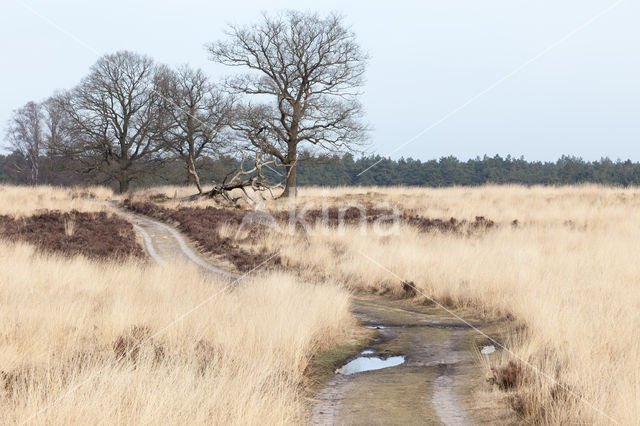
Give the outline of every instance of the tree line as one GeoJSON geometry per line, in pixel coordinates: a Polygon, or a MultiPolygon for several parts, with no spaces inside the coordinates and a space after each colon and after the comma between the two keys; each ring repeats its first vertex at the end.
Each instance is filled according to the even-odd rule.
{"type": "MultiPolygon", "coordinates": [[[[564,156],[556,161],[527,161],[522,158],[503,157],[499,156],[478,158],[462,161],[452,156],[426,161],[407,159],[393,160],[376,156],[362,156],[356,159],[352,154],[338,155],[314,155],[307,152],[300,152],[301,161],[297,173],[298,186],[320,185],[325,186],[426,186],[430,187],[463,186],[474,186],[486,184],[560,185],[572,184],[593,183],[619,186],[640,185],[640,162],[604,159],[589,162],[577,157],[564,156]],[[374,164],[367,172],[361,173],[374,164]]],[[[180,158],[173,158],[163,162],[152,172],[146,174],[137,181],[138,185],[145,187],[159,185],[181,185],[193,183],[180,158]]],[[[199,159],[200,178],[206,182],[217,182],[239,167],[239,159],[232,156],[223,156],[215,158],[205,156],[199,159]]],[[[42,170],[43,182],[58,185],[73,185],[87,183],[82,176],[53,168],[46,162],[42,170]]],[[[15,153],[7,156],[0,155],[0,182],[28,184],[28,180],[11,165],[17,158],[15,153]]],[[[265,179],[275,183],[280,177],[275,172],[267,170],[264,174],[265,179]]]]}
{"type": "Polygon", "coordinates": [[[211,196],[236,188],[283,186],[285,196],[295,193],[299,151],[328,152],[355,152],[368,135],[359,99],[367,58],[356,41],[355,34],[344,24],[342,16],[290,11],[273,16],[265,15],[259,23],[246,26],[229,26],[226,39],[208,44],[206,50],[211,60],[240,71],[216,83],[202,71],[185,65],[175,68],[158,63],[146,55],[125,51],[103,56],[91,68],[88,74],[73,88],[55,93],[43,102],[29,102],[13,112],[6,136],[6,146],[12,153],[5,159],[3,168],[9,178],[35,185],[42,182],[77,181],[115,184],[120,192],[128,192],[131,182],[151,182],[159,172],[181,164],[188,179],[203,194],[202,175],[215,180],[211,196]],[[222,177],[205,168],[214,166],[225,173],[222,177]]]}
{"type": "Polygon", "coordinates": [[[586,161],[578,157],[563,156],[556,161],[527,161],[523,158],[502,157],[498,155],[491,157],[487,156],[462,161],[452,156],[425,161],[410,158],[397,160],[375,156],[365,156],[358,158],[349,154],[342,156],[311,156],[298,170],[299,185],[320,185],[337,186],[341,185],[384,186],[399,185],[441,187],[457,185],[464,186],[473,186],[491,183],[496,184],[553,185],[592,183],[620,186],[640,185],[640,162],[604,159],[596,161],[586,161]]]}

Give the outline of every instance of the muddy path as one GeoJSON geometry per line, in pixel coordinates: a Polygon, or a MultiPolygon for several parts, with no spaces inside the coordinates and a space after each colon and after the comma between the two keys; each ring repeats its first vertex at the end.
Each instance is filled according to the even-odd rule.
{"type": "Polygon", "coordinates": [[[173,262],[194,263],[207,272],[232,280],[238,279],[240,275],[227,271],[216,266],[212,265],[210,261],[200,254],[197,248],[192,242],[173,227],[138,214],[123,210],[112,204],[112,208],[115,213],[132,223],[135,229],[143,238],[146,251],[153,260],[160,264],[164,264],[173,262]]]}
{"type": "MultiPolygon", "coordinates": [[[[389,424],[439,424],[454,425],[512,423],[512,418],[505,409],[491,402],[478,404],[478,389],[486,385],[486,378],[478,362],[485,356],[479,352],[482,346],[475,330],[436,307],[419,306],[407,300],[396,300],[375,296],[354,295],[352,311],[364,327],[371,329],[374,335],[363,357],[378,358],[382,363],[402,356],[402,363],[392,367],[350,374],[334,374],[316,396],[311,411],[311,423],[326,425],[341,424],[366,425],[389,424]]],[[[112,204],[113,211],[130,222],[143,239],[148,254],[156,263],[183,262],[194,262],[205,271],[233,280],[240,276],[229,271],[234,266],[206,258],[191,241],[173,227],[138,214],[123,210],[112,204]]],[[[471,320],[470,325],[487,330],[487,325],[471,320]]]]}
{"type": "MultiPolygon", "coordinates": [[[[353,312],[363,325],[376,331],[376,335],[362,356],[384,359],[401,355],[405,357],[404,363],[392,367],[346,375],[339,369],[319,393],[312,409],[312,424],[431,424],[464,425],[486,423],[508,423],[507,412],[478,404],[478,389],[485,386],[486,379],[480,365],[481,357],[496,356],[482,354],[477,332],[467,324],[452,318],[440,309],[413,305],[409,301],[395,300],[371,296],[355,296],[353,300],[353,312]]],[[[473,327],[484,328],[485,324],[471,321],[473,327]]]]}

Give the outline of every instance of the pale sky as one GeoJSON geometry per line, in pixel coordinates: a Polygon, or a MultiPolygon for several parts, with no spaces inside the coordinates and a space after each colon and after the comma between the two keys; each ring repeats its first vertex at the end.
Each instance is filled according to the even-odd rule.
{"type": "Polygon", "coordinates": [[[333,10],[343,13],[370,57],[363,101],[372,130],[369,151],[386,156],[428,159],[451,155],[464,159],[485,155],[523,156],[530,160],[554,160],[563,154],[580,156],[591,161],[604,156],[640,161],[640,3],[633,0],[515,0],[365,1],[224,1],[92,1],[2,0],[0,15],[0,47],[2,54],[0,89],[0,130],[3,136],[11,111],[31,100],[43,100],[56,90],[74,87],[100,55],[126,49],[145,54],[170,65],[185,63],[201,68],[216,80],[233,71],[209,62],[203,44],[222,38],[225,23],[250,23],[260,19],[261,11],[274,12],[290,8],[327,12],[333,10]],[[399,148],[414,136],[429,128],[412,142],[399,148]]]}

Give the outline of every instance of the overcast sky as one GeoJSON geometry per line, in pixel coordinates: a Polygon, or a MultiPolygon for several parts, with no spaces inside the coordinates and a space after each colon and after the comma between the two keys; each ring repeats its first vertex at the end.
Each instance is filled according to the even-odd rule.
{"type": "Polygon", "coordinates": [[[261,11],[273,12],[290,8],[327,12],[333,10],[343,13],[370,57],[363,101],[372,128],[370,151],[386,156],[428,159],[451,155],[464,159],[487,154],[522,156],[530,160],[553,160],[566,153],[592,160],[605,156],[640,161],[640,3],[636,1],[594,0],[461,0],[372,2],[368,1],[234,1],[164,0],[144,1],[126,0],[94,1],[2,0],[0,15],[0,45],[2,60],[0,87],[0,129],[3,137],[11,111],[30,100],[43,100],[55,90],[74,87],[100,55],[125,49],[147,54],[158,61],[173,65],[188,63],[201,68],[216,80],[232,71],[210,62],[202,45],[224,37],[223,30],[227,23],[250,23],[260,19],[261,11]],[[402,147],[417,134],[422,135],[402,147]]]}

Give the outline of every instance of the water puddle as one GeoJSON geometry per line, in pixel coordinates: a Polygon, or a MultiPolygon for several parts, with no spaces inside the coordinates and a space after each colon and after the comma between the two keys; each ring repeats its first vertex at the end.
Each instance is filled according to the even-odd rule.
{"type": "Polygon", "coordinates": [[[470,328],[470,326],[445,324],[429,323],[424,324],[395,325],[374,324],[370,325],[366,325],[365,327],[371,329],[398,329],[421,328],[430,328],[449,329],[462,330],[470,328]]]}
{"type": "Polygon", "coordinates": [[[486,355],[494,353],[496,349],[494,345],[485,345],[487,346],[483,346],[480,352],[486,355]]]}
{"type": "MultiPolygon", "coordinates": [[[[396,366],[404,363],[406,356],[392,356],[387,358],[364,356],[359,356],[346,364],[340,368],[336,370],[336,374],[349,375],[362,372],[382,369],[396,366]]],[[[366,352],[372,350],[362,351],[362,355],[366,352]]]]}
{"type": "Polygon", "coordinates": [[[366,349],[361,352],[361,355],[368,355],[373,354],[377,351],[373,349],[366,349]]]}

